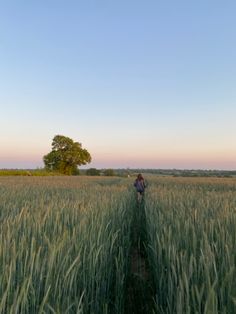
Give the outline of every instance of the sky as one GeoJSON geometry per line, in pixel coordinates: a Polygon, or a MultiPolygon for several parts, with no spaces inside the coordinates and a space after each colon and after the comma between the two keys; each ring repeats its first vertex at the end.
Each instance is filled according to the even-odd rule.
{"type": "Polygon", "coordinates": [[[186,0],[142,0],[76,0],[0,1],[0,168],[32,168],[43,167],[42,157],[50,151],[53,137],[58,134],[67,136],[80,143],[92,154],[92,163],[86,167],[109,168],[169,168],[192,169],[236,169],[236,57],[236,1],[205,0],[194,1],[186,0]]]}

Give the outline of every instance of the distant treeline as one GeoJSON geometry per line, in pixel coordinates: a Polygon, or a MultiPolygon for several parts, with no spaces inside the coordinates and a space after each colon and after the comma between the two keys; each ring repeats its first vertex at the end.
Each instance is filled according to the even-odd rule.
{"type": "Polygon", "coordinates": [[[186,177],[235,177],[236,175],[236,170],[231,171],[225,170],[200,170],[202,169],[194,170],[189,170],[169,169],[129,169],[130,174],[131,173],[139,173],[154,174],[162,176],[186,177]]]}
{"type": "Polygon", "coordinates": [[[48,176],[63,175],[56,172],[48,171],[47,171],[44,169],[0,169],[0,176],[48,176]]]}
{"type": "MultiPolygon", "coordinates": [[[[163,176],[184,177],[228,177],[228,178],[232,177],[236,177],[236,170],[232,171],[222,170],[190,170],[168,169],[144,169],[140,168],[134,169],[126,168],[128,169],[104,169],[91,168],[87,169],[80,169],[76,175],[101,176],[115,176],[128,177],[137,175],[138,173],[163,176]]],[[[43,167],[38,169],[0,169],[0,176],[54,176],[63,175],[57,172],[45,170],[43,167]]]]}
{"type": "Polygon", "coordinates": [[[190,170],[168,169],[146,169],[140,168],[132,169],[128,168],[124,169],[101,169],[92,168],[85,170],[86,169],[80,170],[80,174],[82,175],[101,176],[99,175],[111,176],[115,175],[116,176],[128,177],[137,175],[139,173],[146,174],[150,174],[162,176],[185,177],[236,177],[236,170],[234,171],[220,170],[190,170]]]}

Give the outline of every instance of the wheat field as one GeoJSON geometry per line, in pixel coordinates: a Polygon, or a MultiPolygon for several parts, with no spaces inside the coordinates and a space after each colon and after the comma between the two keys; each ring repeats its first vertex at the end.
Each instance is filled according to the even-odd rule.
{"type": "Polygon", "coordinates": [[[146,235],[140,238],[146,250],[146,271],[152,288],[149,303],[151,299],[150,313],[236,313],[236,307],[236,183],[236,179],[198,178],[180,178],[149,176],[148,186],[143,204],[137,204],[133,183],[134,178],[124,178],[84,177],[0,177],[0,235],[1,239],[0,254],[0,313],[127,313],[127,282],[130,270],[130,255],[132,244],[131,232],[135,216],[145,213],[145,219],[139,221],[146,235]]]}

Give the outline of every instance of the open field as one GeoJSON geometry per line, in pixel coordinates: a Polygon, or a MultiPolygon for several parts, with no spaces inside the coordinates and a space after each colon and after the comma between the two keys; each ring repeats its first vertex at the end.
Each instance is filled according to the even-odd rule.
{"type": "Polygon", "coordinates": [[[143,204],[137,204],[132,184],[134,178],[65,177],[0,177],[0,237],[1,241],[0,254],[0,313],[130,313],[137,308],[133,303],[137,302],[141,313],[171,313],[236,313],[236,179],[204,178],[164,178],[152,176],[148,179],[148,186],[143,204]]]}

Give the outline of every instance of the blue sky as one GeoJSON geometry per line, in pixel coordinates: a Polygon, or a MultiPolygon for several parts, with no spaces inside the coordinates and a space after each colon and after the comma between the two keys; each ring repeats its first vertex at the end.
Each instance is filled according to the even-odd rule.
{"type": "Polygon", "coordinates": [[[94,167],[133,167],[230,169],[236,169],[235,123],[236,109],[236,19],[236,1],[230,1],[104,1],[10,1],[0,2],[0,148],[0,168],[42,167],[42,156],[49,152],[53,136],[57,134],[62,134],[82,143],[92,154],[94,167]]]}

